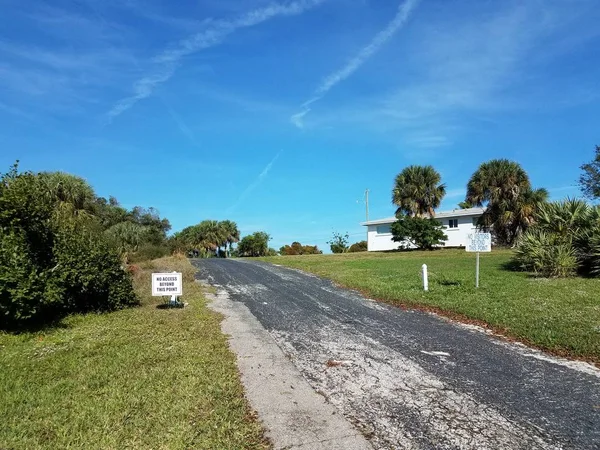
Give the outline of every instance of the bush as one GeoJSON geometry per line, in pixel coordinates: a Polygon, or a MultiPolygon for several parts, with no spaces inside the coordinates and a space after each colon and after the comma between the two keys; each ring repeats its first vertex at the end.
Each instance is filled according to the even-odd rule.
{"type": "Polygon", "coordinates": [[[358,242],[351,245],[348,251],[349,252],[363,252],[368,251],[368,245],[367,241],[363,240],[363,241],[358,242]]]}
{"type": "Polygon", "coordinates": [[[348,243],[349,235],[347,232],[343,234],[333,231],[331,240],[326,242],[330,245],[331,252],[335,254],[344,253],[348,252],[348,243]]]}
{"type": "Polygon", "coordinates": [[[519,240],[516,251],[515,260],[523,269],[548,277],[565,277],[574,275],[578,267],[578,261],[575,249],[569,241],[563,239],[556,234],[550,233],[538,228],[534,228],[525,233],[519,240]]]}
{"type": "Polygon", "coordinates": [[[62,230],[57,235],[58,239],[54,251],[56,262],[56,268],[49,280],[50,284],[56,286],[58,291],[62,293],[62,312],[110,311],[138,304],[138,300],[134,292],[130,274],[122,268],[119,254],[110,247],[107,242],[84,230],[75,233],[70,230],[62,230]]]}
{"type": "Polygon", "coordinates": [[[119,254],[110,246],[94,216],[83,209],[88,191],[79,179],[67,190],[68,175],[54,178],[60,181],[50,185],[48,180],[55,180],[48,174],[17,173],[16,166],[11,171],[0,178],[0,319],[0,328],[18,328],[25,325],[42,324],[68,313],[117,309],[137,303],[130,276],[121,266],[119,254]],[[77,194],[79,188],[84,193],[83,197],[77,194]]]}
{"type": "Polygon", "coordinates": [[[48,271],[42,269],[35,264],[28,247],[24,233],[0,228],[0,314],[2,326],[8,328],[13,327],[17,324],[31,319],[40,314],[56,299],[56,295],[47,295],[46,288],[48,271]]]}

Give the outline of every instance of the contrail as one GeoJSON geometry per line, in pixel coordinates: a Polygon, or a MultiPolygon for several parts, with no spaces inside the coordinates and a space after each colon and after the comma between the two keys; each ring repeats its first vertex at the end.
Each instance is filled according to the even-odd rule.
{"type": "Polygon", "coordinates": [[[175,47],[165,51],[152,60],[157,66],[155,71],[135,82],[133,88],[133,95],[120,99],[107,114],[107,122],[111,121],[141,100],[149,97],[157,86],[169,80],[175,72],[181,59],[196,52],[218,45],[229,35],[241,28],[252,27],[277,16],[291,16],[298,15],[324,2],[326,0],[298,0],[283,4],[275,3],[265,7],[251,11],[236,19],[228,21],[223,20],[209,22],[208,28],[181,41],[175,47]]]}
{"type": "Polygon", "coordinates": [[[250,193],[257,187],[261,184],[266,177],[283,150],[280,150],[275,156],[267,165],[258,176],[242,193],[234,205],[233,205],[226,211],[229,213],[233,212],[250,193]]]}
{"type": "Polygon", "coordinates": [[[311,110],[310,105],[324,97],[333,87],[350,76],[357,70],[374,54],[406,23],[412,12],[418,4],[420,0],[407,0],[400,4],[396,15],[386,28],[380,31],[367,46],[361,49],[356,56],[349,61],[346,65],[337,71],[327,76],[318,87],[311,98],[301,105],[302,111],[291,116],[290,121],[299,128],[303,128],[303,119],[311,110]]]}

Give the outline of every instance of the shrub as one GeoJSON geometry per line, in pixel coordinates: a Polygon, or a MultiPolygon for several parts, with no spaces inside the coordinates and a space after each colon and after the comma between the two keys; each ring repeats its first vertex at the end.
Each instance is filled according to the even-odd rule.
{"type": "Polygon", "coordinates": [[[63,312],[106,311],[120,309],[124,307],[139,304],[134,292],[130,274],[121,266],[120,255],[110,247],[106,241],[85,230],[74,232],[68,229],[62,229],[57,234],[57,242],[54,249],[56,268],[49,279],[49,283],[55,285],[62,294],[62,302],[63,312]]]}
{"type": "Polygon", "coordinates": [[[97,220],[83,209],[89,196],[81,180],[68,186],[69,178],[65,175],[53,177],[48,174],[17,173],[16,166],[0,178],[0,319],[0,328],[16,328],[29,324],[42,324],[62,315],[75,311],[106,310],[117,309],[138,302],[134,295],[130,275],[123,270],[119,256],[106,240],[97,220]],[[78,195],[79,190],[85,195],[78,195]]]}
{"type": "Polygon", "coordinates": [[[577,271],[578,265],[577,255],[574,247],[569,241],[554,233],[547,232],[539,228],[534,228],[523,234],[519,241],[516,250],[515,261],[524,269],[548,277],[565,277],[574,275],[577,271]]]}
{"type": "Polygon", "coordinates": [[[585,274],[600,275],[600,211],[597,207],[593,207],[581,200],[567,199],[563,201],[540,205],[535,218],[535,225],[522,235],[518,241],[514,260],[522,269],[548,276],[560,277],[573,275],[578,271],[585,274]]]}
{"type": "Polygon", "coordinates": [[[363,252],[368,251],[368,245],[367,241],[363,240],[363,241],[358,242],[351,245],[348,251],[349,252],[363,252]]]}
{"type": "Polygon", "coordinates": [[[326,242],[330,245],[331,252],[336,254],[341,253],[346,253],[348,250],[348,243],[349,235],[347,232],[343,234],[333,231],[331,240],[326,242]]]}
{"type": "Polygon", "coordinates": [[[47,295],[46,286],[48,271],[42,269],[36,265],[29,250],[24,233],[0,228],[0,317],[2,326],[7,328],[12,327],[21,322],[29,320],[41,313],[56,299],[56,295],[47,295]]]}

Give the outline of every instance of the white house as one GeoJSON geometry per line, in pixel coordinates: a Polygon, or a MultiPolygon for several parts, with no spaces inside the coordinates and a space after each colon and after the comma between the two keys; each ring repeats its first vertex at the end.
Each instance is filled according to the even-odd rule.
{"type": "MultiPolygon", "coordinates": [[[[449,237],[445,242],[445,247],[465,247],[467,240],[467,235],[476,231],[476,225],[478,218],[484,213],[484,208],[470,208],[466,209],[458,209],[436,213],[435,218],[443,224],[445,228],[444,233],[449,237]]],[[[360,223],[368,228],[368,251],[377,251],[394,250],[399,248],[400,243],[392,241],[391,224],[398,220],[394,217],[360,223]]]]}

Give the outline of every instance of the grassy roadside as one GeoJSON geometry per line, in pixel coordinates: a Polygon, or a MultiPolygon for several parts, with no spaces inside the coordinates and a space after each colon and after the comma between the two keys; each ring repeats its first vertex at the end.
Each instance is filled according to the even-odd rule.
{"type": "Polygon", "coordinates": [[[432,252],[384,253],[360,253],[337,255],[312,255],[263,258],[263,260],[304,270],[331,279],[344,286],[360,290],[369,296],[395,304],[429,308],[457,318],[484,323],[505,335],[560,355],[583,358],[600,364],[600,280],[579,278],[563,279],[546,279],[534,278],[525,273],[509,271],[504,268],[511,258],[511,251],[498,251],[481,255],[481,288],[474,289],[475,256],[464,251],[447,249],[432,252]],[[423,292],[420,271],[422,263],[427,263],[430,274],[430,292],[423,292]]]}
{"type": "Polygon", "coordinates": [[[136,290],[142,299],[142,306],[108,314],[68,317],[58,327],[40,332],[16,335],[0,334],[0,449],[106,448],[201,449],[256,449],[269,448],[263,440],[261,427],[252,415],[244,397],[233,354],[228,350],[226,339],[220,332],[220,316],[206,308],[201,287],[193,282],[194,270],[186,259],[165,258],[143,264],[135,277],[136,290]],[[184,300],[190,305],[183,309],[156,309],[162,299],[150,297],[150,272],[163,270],[184,272],[184,300]]]}

